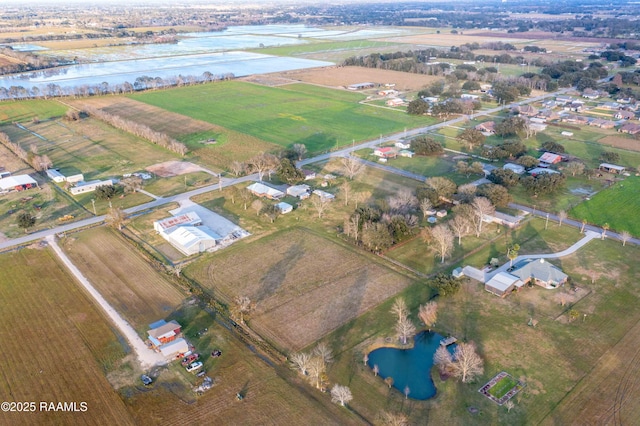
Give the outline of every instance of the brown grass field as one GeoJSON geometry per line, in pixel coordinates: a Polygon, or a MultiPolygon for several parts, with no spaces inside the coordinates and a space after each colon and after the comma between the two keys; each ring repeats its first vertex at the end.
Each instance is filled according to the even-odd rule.
{"type": "Polygon", "coordinates": [[[124,354],[112,327],[98,309],[54,259],[50,250],[25,250],[0,256],[0,264],[3,272],[0,281],[0,358],[0,392],[4,401],[69,402],[88,402],[87,412],[70,412],[0,413],[0,423],[5,425],[44,424],[92,424],[97,425],[134,424],[125,405],[106,379],[105,374],[124,354]]]}
{"type": "Polygon", "coordinates": [[[303,229],[295,229],[265,237],[249,245],[237,244],[211,257],[207,257],[188,268],[187,272],[204,285],[216,291],[230,301],[237,295],[246,295],[258,304],[256,310],[252,315],[251,327],[285,351],[296,351],[314,342],[332,330],[366,311],[410,284],[411,280],[369,259],[362,254],[332,242],[303,229]]]}
{"type": "Polygon", "coordinates": [[[349,85],[368,81],[376,83],[395,83],[397,89],[405,91],[412,91],[419,90],[437,80],[441,77],[406,73],[396,71],[366,68],[362,67],[326,67],[302,70],[290,71],[273,74],[275,75],[306,83],[335,87],[345,87],[349,85]]]}
{"type": "MultiPolygon", "coordinates": [[[[175,113],[121,96],[111,96],[73,102],[70,103],[81,109],[85,103],[117,115],[126,110],[126,117],[179,140],[191,139],[189,135],[216,135],[218,140],[217,144],[209,145],[200,144],[196,141],[188,143],[190,151],[189,158],[204,165],[225,168],[234,160],[245,161],[261,151],[268,152],[274,150],[276,146],[260,139],[199,120],[175,113]]],[[[202,139],[206,139],[211,136],[203,136],[202,139]]]]}
{"type": "Polygon", "coordinates": [[[633,151],[640,151],[640,140],[635,139],[630,137],[628,138],[620,136],[613,136],[607,136],[598,140],[598,143],[609,146],[633,151]]]}
{"type": "Polygon", "coordinates": [[[75,264],[109,303],[129,321],[139,333],[144,333],[147,329],[148,324],[167,317],[184,301],[184,295],[163,276],[153,269],[143,257],[123,238],[110,228],[100,227],[74,234],[64,240],[64,248],[75,264]]]}

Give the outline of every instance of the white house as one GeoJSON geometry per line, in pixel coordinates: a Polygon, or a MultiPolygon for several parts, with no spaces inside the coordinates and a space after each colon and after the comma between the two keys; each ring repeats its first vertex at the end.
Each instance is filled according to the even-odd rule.
{"type": "Polygon", "coordinates": [[[525,172],[525,168],[521,165],[512,163],[506,163],[503,167],[503,169],[507,170],[511,170],[513,172],[517,174],[521,174],[525,172]]]}
{"type": "Polygon", "coordinates": [[[71,194],[74,195],[95,191],[98,187],[103,186],[113,186],[113,180],[103,180],[105,181],[97,180],[86,182],[82,181],[78,182],[76,186],[71,188],[70,189],[71,194]]]}
{"type": "Polygon", "coordinates": [[[411,146],[410,142],[398,141],[393,145],[396,147],[402,150],[409,149],[411,148],[411,146]]]}
{"type": "Polygon", "coordinates": [[[259,197],[265,197],[271,199],[277,199],[282,198],[285,194],[281,191],[263,184],[264,183],[255,182],[246,188],[255,195],[259,197]]]}
{"type": "Polygon", "coordinates": [[[55,182],[57,183],[61,183],[65,181],[66,177],[56,169],[47,169],[46,172],[47,176],[55,182]]]}
{"type": "Polygon", "coordinates": [[[406,157],[411,158],[416,154],[414,152],[406,149],[402,149],[404,150],[400,150],[398,154],[402,157],[406,157]]]}
{"type": "Polygon", "coordinates": [[[310,194],[310,189],[309,185],[303,184],[299,184],[301,185],[296,185],[288,187],[286,190],[287,195],[297,197],[302,200],[309,198],[310,194]]]}
{"type": "Polygon", "coordinates": [[[314,194],[320,197],[325,200],[331,201],[336,198],[335,197],[333,194],[317,189],[313,191],[313,195],[314,194]]]}

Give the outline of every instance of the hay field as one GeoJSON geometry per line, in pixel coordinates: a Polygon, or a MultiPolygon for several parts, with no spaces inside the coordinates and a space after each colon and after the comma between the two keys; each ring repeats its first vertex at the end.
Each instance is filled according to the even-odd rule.
{"type": "Polygon", "coordinates": [[[629,150],[634,151],[640,151],[640,141],[631,137],[618,136],[610,135],[612,136],[607,136],[598,140],[598,143],[609,146],[617,148],[629,150]]]}
{"type": "Polygon", "coordinates": [[[239,295],[246,295],[258,304],[251,320],[251,327],[285,351],[296,351],[314,342],[329,332],[366,311],[409,285],[411,280],[379,264],[350,248],[343,247],[303,229],[296,229],[277,233],[250,244],[237,244],[211,257],[207,257],[187,269],[187,273],[218,294],[230,300],[239,295]]]}
{"type": "Polygon", "coordinates": [[[277,146],[255,137],[215,124],[202,120],[197,119],[132,99],[120,96],[112,96],[79,101],[71,103],[81,108],[84,103],[117,115],[124,115],[129,119],[145,125],[155,130],[169,135],[187,144],[190,150],[189,158],[210,166],[225,168],[233,161],[246,161],[257,153],[262,151],[266,152],[274,150],[277,146]],[[211,138],[215,138],[217,143],[204,145],[200,142],[211,138]]]}
{"type": "Polygon", "coordinates": [[[388,83],[395,83],[398,90],[407,91],[417,91],[442,78],[435,76],[422,75],[397,71],[357,67],[326,67],[324,68],[316,68],[301,70],[288,71],[275,74],[289,79],[306,83],[342,88],[354,84],[365,82],[371,82],[383,84],[388,83]]]}
{"type": "Polygon", "coordinates": [[[0,125],[16,122],[23,123],[37,117],[41,120],[62,116],[66,112],[68,108],[56,101],[50,100],[25,100],[17,102],[0,102],[0,125]]]}
{"type": "Polygon", "coordinates": [[[73,262],[113,307],[130,322],[139,333],[144,333],[147,329],[148,324],[167,317],[181,304],[185,297],[167,278],[154,270],[142,256],[122,237],[109,228],[101,227],[77,233],[65,239],[63,247],[73,262]]]}
{"type": "Polygon", "coordinates": [[[110,324],[69,275],[56,261],[51,251],[25,249],[15,253],[0,255],[0,267],[3,272],[0,276],[0,357],[2,361],[0,365],[0,393],[5,401],[88,402],[87,412],[64,413],[58,412],[10,413],[0,412],[0,423],[4,425],[45,424],[134,424],[123,402],[104,376],[124,356],[124,352],[110,324]]]}

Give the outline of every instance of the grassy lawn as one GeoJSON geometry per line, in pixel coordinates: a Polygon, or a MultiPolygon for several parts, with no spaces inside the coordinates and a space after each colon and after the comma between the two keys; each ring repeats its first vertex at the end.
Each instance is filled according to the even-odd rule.
{"type": "Polygon", "coordinates": [[[155,195],[164,196],[171,196],[203,186],[209,185],[213,183],[217,183],[218,179],[213,177],[211,174],[204,172],[195,172],[177,176],[162,178],[154,178],[147,184],[145,184],[143,189],[155,195]]]}
{"type": "Polygon", "coordinates": [[[356,103],[363,95],[315,87],[303,84],[288,85],[282,88],[275,88],[234,81],[131,95],[135,99],[174,112],[240,132],[286,148],[297,142],[305,144],[310,153],[322,152],[357,141],[372,139],[380,135],[399,131],[406,127],[414,127],[424,123],[424,119],[399,112],[365,106],[356,103]]]}
{"type": "Polygon", "coordinates": [[[13,412],[0,412],[0,423],[7,425],[25,425],[25,414],[30,418],[26,423],[49,424],[77,423],[96,424],[102,422],[112,424],[134,424],[124,403],[112,388],[105,375],[115,373],[129,349],[100,310],[75,282],[71,275],[58,264],[53,253],[45,249],[35,250],[25,249],[18,252],[0,255],[0,267],[3,272],[0,276],[0,333],[3,337],[0,353],[3,361],[0,365],[0,393],[9,401],[77,402],[79,410],[81,400],[88,404],[87,412],[36,411],[31,413],[13,412]]]}
{"type": "Polygon", "coordinates": [[[510,376],[506,376],[501,379],[493,386],[487,392],[498,399],[502,398],[505,395],[514,387],[519,383],[510,376]]]}
{"type": "Polygon", "coordinates": [[[589,222],[600,226],[607,222],[612,229],[618,232],[625,231],[629,232],[635,236],[640,236],[640,223],[638,220],[638,213],[640,210],[640,178],[635,176],[631,176],[622,181],[616,183],[609,188],[601,191],[590,199],[576,206],[570,211],[570,215],[578,219],[585,219],[589,222]]]}
{"type": "Polygon", "coordinates": [[[579,204],[584,202],[589,195],[599,191],[604,187],[605,183],[602,179],[589,179],[579,176],[573,177],[568,175],[565,186],[554,193],[534,196],[529,193],[520,185],[510,189],[509,191],[512,196],[515,203],[522,204],[553,213],[563,210],[568,211],[579,204]]]}

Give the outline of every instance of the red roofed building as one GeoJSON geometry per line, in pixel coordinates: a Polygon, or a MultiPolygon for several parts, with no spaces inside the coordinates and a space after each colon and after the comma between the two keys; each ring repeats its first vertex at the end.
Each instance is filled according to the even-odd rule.
{"type": "Polygon", "coordinates": [[[547,167],[553,164],[554,164],[558,163],[562,161],[562,157],[560,155],[551,153],[549,152],[545,152],[539,159],[541,168],[542,167],[547,167]]]}

